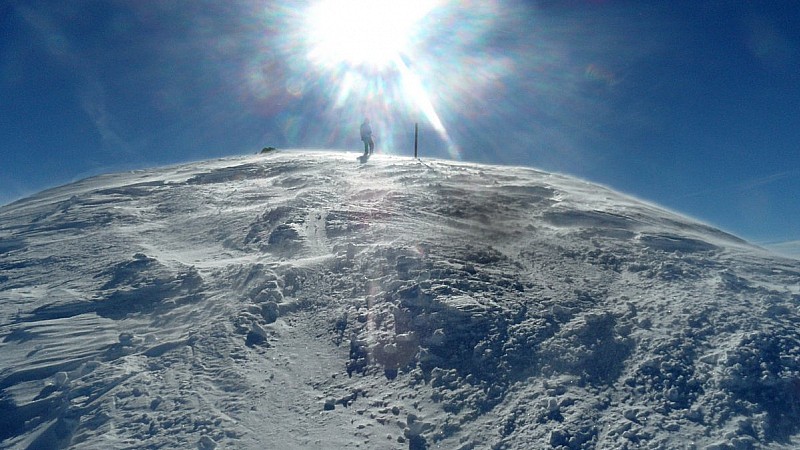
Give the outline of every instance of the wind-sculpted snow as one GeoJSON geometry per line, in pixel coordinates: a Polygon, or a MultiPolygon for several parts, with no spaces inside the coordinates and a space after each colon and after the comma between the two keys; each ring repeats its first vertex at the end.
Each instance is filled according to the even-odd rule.
{"type": "Polygon", "coordinates": [[[800,439],[800,333],[797,329],[800,294],[800,263],[769,254],[721,231],[590,183],[529,169],[374,156],[365,166],[346,153],[274,152],[264,156],[222,160],[91,178],[0,208],[0,447],[14,449],[64,448],[499,449],[709,448],[714,449],[796,448],[800,439]]]}

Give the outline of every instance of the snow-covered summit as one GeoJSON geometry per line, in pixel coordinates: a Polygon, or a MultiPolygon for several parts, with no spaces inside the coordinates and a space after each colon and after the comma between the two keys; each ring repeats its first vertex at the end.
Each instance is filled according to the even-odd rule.
{"type": "Polygon", "coordinates": [[[771,255],[724,232],[591,183],[529,169],[375,156],[364,166],[348,153],[297,151],[89,178],[0,208],[0,448],[196,448],[367,449],[692,448],[795,448],[800,440],[800,333],[797,328],[800,297],[800,262],[771,255]]]}

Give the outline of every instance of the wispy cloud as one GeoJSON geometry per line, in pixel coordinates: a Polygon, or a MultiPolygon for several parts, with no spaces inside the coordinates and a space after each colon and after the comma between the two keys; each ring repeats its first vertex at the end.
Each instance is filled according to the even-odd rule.
{"type": "Polygon", "coordinates": [[[739,184],[738,189],[739,191],[744,192],[785,179],[792,178],[800,175],[800,169],[781,172],[766,176],[749,180],[739,184]]]}
{"type": "Polygon", "coordinates": [[[793,169],[795,170],[784,171],[761,177],[751,179],[721,187],[700,190],[676,196],[676,198],[689,198],[703,196],[713,193],[718,193],[722,192],[729,193],[733,192],[740,193],[745,193],[760,187],[768,185],[782,180],[789,179],[800,176],[800,169],[793,169]]]}
{"type": "Polygon", "coordinates": [[[81,108],[87,115],[101,139],[103,150],[110,152],[131,152],[131,146],[121,136],[115,124],[115,120],[108,108],[105,90],[93,62],[76,47],[60,26],[64,19],[79,13],[68,3],[55,8],[50,7],[46,10],[23,5],[17,5],[18,12],[40,44],[55,61],[57,61],[73,73],[80,81],[77,87],[81,108]]]}
{"type": "Polygon", "coordinates": [[[104,150],[118,153],[121,152],[131,155],[135,153],[128,142],[120,136],[114,124],[115,120],[109,111],[107,105],[104,88],[100,82],[95,79],[87,78],[86,83],[82,88],[81,95],[81,106],[84,111],[88,115],[101,138],[102,146],[104,150]]]}

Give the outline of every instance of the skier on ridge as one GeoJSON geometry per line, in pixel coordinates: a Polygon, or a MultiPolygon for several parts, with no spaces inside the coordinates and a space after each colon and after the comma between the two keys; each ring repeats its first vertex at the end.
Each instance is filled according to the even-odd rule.
{"type": "Polygon", "coordinates": [[[369,120],[368,118],[365,118],[363,123],[361,124],[360,129],[361,140],[364,142],[365,149],[364,156],[368,156],[372,154],[374,150],[375,145],[372,136],[372,131],[369,120]]]}

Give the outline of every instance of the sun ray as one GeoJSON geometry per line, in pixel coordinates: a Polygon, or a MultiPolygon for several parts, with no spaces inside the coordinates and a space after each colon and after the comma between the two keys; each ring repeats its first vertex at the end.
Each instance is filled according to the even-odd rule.
{"type": "Polygon", "coordinates": [[[397,57],[394,62],[401,75],[401,82],[405,90],[409,95],[417,108],[419,108],[425,117],[448,146],[448,152],[450,156],[456,158],[460,156],[456,146],[451,140],[446,129],[420,79],[405,63],[401,58],[397,57]]]}

